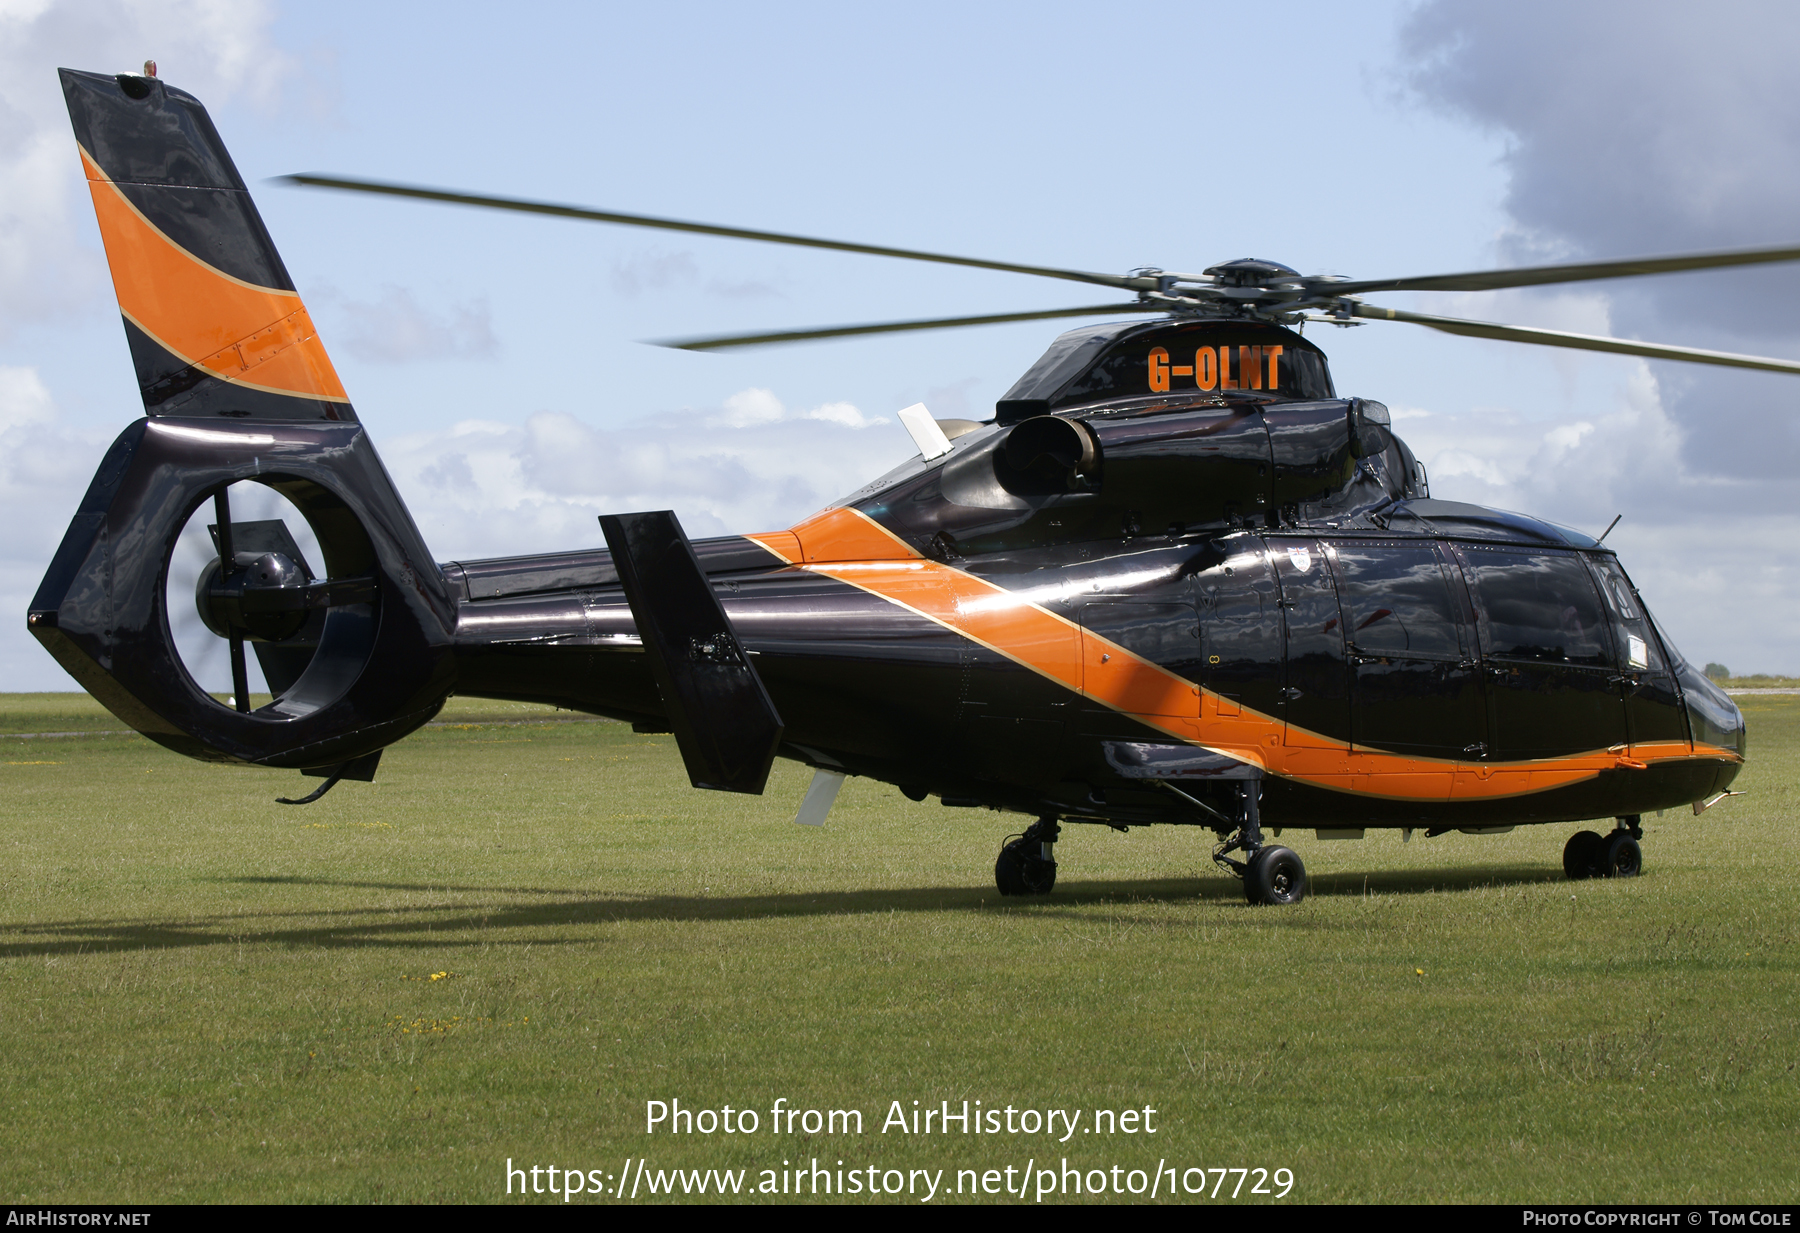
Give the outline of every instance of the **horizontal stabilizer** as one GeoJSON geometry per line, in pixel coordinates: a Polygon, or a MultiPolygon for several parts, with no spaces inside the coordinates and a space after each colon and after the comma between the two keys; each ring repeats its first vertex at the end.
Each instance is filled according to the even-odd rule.
{"type": "Polygon", "coordinates": [[[1184,780],[1251,780],[1263,778],[1262,768],[1214,751],[1196,746],[1117,741],[1104,741],[1103,750],[1107,763],[1114,772],[1127,779],[1184,780]]]}
{"type": "Polygon", "coordinates": [[[600,516],[603,530],[693,786],[697,788],[761,794],[782,733],[783,724],[699,564],[692,547],[672,511],[600,516]]]}

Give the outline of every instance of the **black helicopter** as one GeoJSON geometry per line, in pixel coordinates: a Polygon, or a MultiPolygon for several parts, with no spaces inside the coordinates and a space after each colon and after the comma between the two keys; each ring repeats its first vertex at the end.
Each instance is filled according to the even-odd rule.
{"type": "Polygon", "coordinates": [[[1368,828],[1489,833],[1525,824],[1616,818],[1610,835],[1582,829],[1563,852],[1569,877],[1635,875],[1644,812],[1710,804],[1726,793],[1744,758],[1745,724],[1734,703],[1674,650],[1612,552],[1590,536],[1520,515],[1430,498],[1425,474],[1379,402],[1336,395],[1325,354],[1289,325],[1384,318],[1485,337],[1796,373],[1799,363],[1397,312],[1361,302],[1367,291],[1485,289],[1799,259],[1797,248],[1364,282],[1304,275],[1270,261],[1231,261],[1194,276],[1148,269],[1113,277],[320,176],[299,183],[1045,275],[1137,293],[1136,300],[1083,308],[684,340],[693,349],[1065,316],[1155,314],[1063,333],[980,423],[902,412],[920,455],[789,530],[690,542],[669,511],[602,516],[605,549],[439,565],[427,549],[360,423],[239,175],[199,101],[146,74],[61,73],[146,409],[106,453],[30,608],[29,629],[87,690],[148,738],[194,758],[300,770],[325,782],[372,779],[383,749],[429,721],[452,694],[549,703],[674,733],[695,787],[759,793],[778,754],[816,769],[797,822],[822,823],[845,775],[873,776],[920,801],[1021,812],[1037,820],[1001,850],[995,879],[1004,894],[1050,891],[1061,823],[1204,825],[1252,903],[1296,902],[1307,889],[1302,861],[1264,836],[1304,826],[1324,838],[1358,837],[1368,828]],[[209,508],[216,555],[195,590],[201,619],[231,649],[232,705],[203,691],[176,651],[168,574],[178,535],[209,508]],[[250,480],[291,501],[318,544],[310,561],[283,520],[233,521],[228,488],[250,480]],[[251,709],[245,644],[254,650],[274,700],[251,709]]]}

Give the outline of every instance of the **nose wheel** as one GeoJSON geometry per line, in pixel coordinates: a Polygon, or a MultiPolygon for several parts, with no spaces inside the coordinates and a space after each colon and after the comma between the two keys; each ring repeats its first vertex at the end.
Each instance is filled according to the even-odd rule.
{"type": "Polygon", "coordinates": [[[1240,829],[1214,852],[1214,861],[1226,870],[1243,878],[1246,900],[1253,905],[1285,905],[1297,903],[1304,899],[1308,886],[1304,865],[1297,853],[1284,847],[1264,844],[1260,827],[1260,780],[1250,780],[1240,784],[1240,829]],[[1240,862],[1229,855],[1235,851],[1243,851],[1247,858],[1240,862]]]}

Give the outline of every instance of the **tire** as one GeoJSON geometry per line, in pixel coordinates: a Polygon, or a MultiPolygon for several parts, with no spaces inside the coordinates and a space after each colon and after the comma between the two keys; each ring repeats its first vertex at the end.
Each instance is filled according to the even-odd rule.
{"type": "Polygon", "coordinates": [[[995,869],[995,881],[1001,896],[1013,896],[1050,893],[1054,886],[1057,862],[1045,859],[1027,850],[1041,846],[1037,842],[1019,838],[1004,845],[997,859],[995,869]]]}
{"type": "Polygon", "coordinates": [[[1602,857],[1602,873],[1609,878],[1631,878],[1640,875],[1642,862],[1641,850],[1638,844],[1628,833],[1621,831],[1613,834],[1605,839],[1602,857]]]}
{"type": "Polygon", "coordinates": [[[1606,841],[1603,837],[1593,831],[1580,831],[1570,838],[1565,846],[1562,865],[1569,880],[1582,880],[1603,875],[1602,863],[1606,841]]]}
{"type": "Polygon", "coordinates": [[[1249,861],[1244,874],[1245,894],[1252,905],[1285,905],[1297,903],[1304,899],[1307,889],[1307,879],[1303,863],[1295,852],[1284,847],[1270,846],[1262,849],[1249,861]]]}

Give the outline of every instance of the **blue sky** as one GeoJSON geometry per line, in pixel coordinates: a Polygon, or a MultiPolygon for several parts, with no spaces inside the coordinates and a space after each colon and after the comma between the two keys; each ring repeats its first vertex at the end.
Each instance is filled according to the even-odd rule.
{"type": "MultiPolygon", "coordinates": [[[[0,512],[17,530],[0,553],[0,600],[21,614],[106,439],[139,413],[122,335],[55,81],[56,65],[116,71],[154,56],[165,78],[202,96],[245,175],[364,419],[441,560],[598,544],[596,512],[673,505],[694,534],[765,529],[800,517],[913,452],[893,413],[922,399],[940,416],[983,415],[1058,331],[1046,322],[704,356],[643,345],[644,338],[1093,303],[1075,283],[298,190],[261,181],[313,169],[994,258],[1119,272],[1144,264],[1188,271],[1247,254],[1359,277],[1465,270],[1536,259],[1781,242],[1790,136],[1753,130],[1752,118],[1783,102],[1792,22],[1761,21],[1766,47],[1747,63],[1692,63],[1679,6],[1630,6],[1638,29],[1618,34],[1621,5],[1523,5],[1503,24],[1475,4],[1142,4],[1108,14],[1089,5],[725,6],[390,5],[0,0],[0,512]],[[1767,164],[1725,198],[1695,196],[1664,150],[1700,114],[1724,161],[1748,141],[1767,164]],[[1676,98],[1659,56],[1686,68],[1700,94],[1676,98]],[[1563,97],[1573,57],[1605,90],[1563,97]]],[[[1385,400],[1433,473],[1434,494],[1518,508],[1597,531],[1617,512],[1623,560],[1686,652],[1743,670],[1800,671],[1794,512],[1794,378],[1713,374],[1374,325],[1322,334],[1341,391],[1385,400]],[[1696,421],[1716,389],[1726,440],[1696,421]]],[[[1794,353],[1786,275],[1661,278],[1634,289],[1385,299],[1398,307],[1751,351],[1794,353]],[[1746,295],[1769,304],[1727,330],[1720,325],[1746,295]]],[[[17,620],[0,632],[0,689],[70,685],[17,620]]]]}

